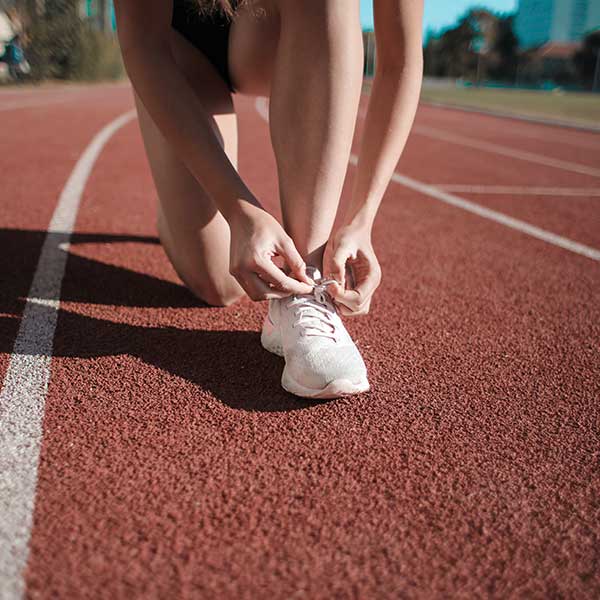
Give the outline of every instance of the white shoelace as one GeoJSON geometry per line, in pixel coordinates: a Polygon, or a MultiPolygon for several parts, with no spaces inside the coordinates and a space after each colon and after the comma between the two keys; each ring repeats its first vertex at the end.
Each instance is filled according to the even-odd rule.
{"type": "Polygon", "coordinates": [[[286,308],[295,309],[295,314],[296,319],[292,327],[303,326],[305,331],[305,336],[318,336],[336,340],[336,325],[332,315],[336,314],[335,308],[326,291],[326,287],[332,280],[322,281],[314,287],[312,294],[294,296],[286,304],[286,308]]]}

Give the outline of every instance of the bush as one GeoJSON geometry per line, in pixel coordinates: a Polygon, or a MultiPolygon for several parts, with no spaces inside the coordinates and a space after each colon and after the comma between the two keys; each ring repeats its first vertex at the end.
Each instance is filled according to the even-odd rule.
{"type": "Polygon", "coordinates": [[[109,36],[92,28],[86,24],[82,27],[73,61],[71,78],[88,81],[97,80],[118,79],[124,76],[125,71],[121,56],[119,44],[114,36],[109,36]]]}
{"type": "Polygon", "coordinates": [[[117,41],[114,36],[105,34],[93,28],[90,24],[79,17],[77,3],[72,0],[55,0],[47,2],[45,15],[34,20],[27,32],[30,41],[26,49],[26,55],[31,65],[31,79],[38,80],[53,78],[69,80],[90,80],[117,79],[123,76],[124,70],[117,41]]]}

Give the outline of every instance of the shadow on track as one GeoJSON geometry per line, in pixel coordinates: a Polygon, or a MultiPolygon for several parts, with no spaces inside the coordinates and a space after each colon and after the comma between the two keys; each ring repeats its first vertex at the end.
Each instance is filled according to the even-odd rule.
{"type": "MultiPolygon", "coordinates": [[[[182,308],[206,306],[183,286],[139,272],[79,256],[69,253],[67,273],[62,285],[61,300],[74,302],[136,307],[163,307],[182,308]]],[[[37,263],[46,232],[4,229],[0,229],[0,248],[12,250],[0,256],[0,280],[4,283],[0,292],[0,301],[4,310],[18,298],[26,298],[37,263]]],[[[160,242],[157,237],[105,234],[75,234],[70,239],[70,245],[89,244],[137,243],[157,246],[160,242]]],[[[49,234],[56,236],[57,244],[65,240],[64,234],[49,234]]]]}
{"type": "MultiPolygon", "coordinates": [[[[53,350],[53,357],[88,358],[124,355],[137,357],[148,364],[187,380],[234,409],[271,412],[296,410],[314,406],[315,402],[303,401],[283,391],[280,386],[282,360],[261,349],[258,332],[218,330],[190,330],[171,327],[146,327],[94,318],[60,308],[53,350]]],[[[70,254],[61,297],[62,301],[137,307],[203,307],[208,311],[222,310],[201,303],[185,287],[144,274],[70,254]]],[[[46,232],[0,229],[0,243],[3,248],[11,248],[11,253],[4,253],[0,261],[0,279],[5,282],[0,293],[0,352],[12,352],[26,298],[46,232]]],[[[75,234],[70,243],[105,243],[124,242],[159,243],[156,238],[111,235],[75,234]]],[[[39,354],[35,347],[25,349],[25,354],[39,354]]],[[[40,310],[54,311],[51,307],[38,306],[40,310]]]]}

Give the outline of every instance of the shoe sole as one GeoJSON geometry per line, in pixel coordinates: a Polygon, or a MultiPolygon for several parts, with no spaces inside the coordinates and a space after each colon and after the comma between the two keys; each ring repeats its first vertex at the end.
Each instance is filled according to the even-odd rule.
{"type": "Polygon", "coordinates": [[[284,358],[283,348],[274,325],[269,321],[271,320],[267,318],[263,326],[261,333],[261,344],[265,350],[284,358]]]}
{"type": "Polygon", "coordinates": [[[287,391],[297,396],[306,398],[317,399],[331,399],[350,396],[369,391],[370,387],[367,380],[356,383],[354,383],[346,379],[341,379],[332,381],[323,389],[306,388],[298,383],[286,373],[286,369],[284,368],[282,379],[282,387],[287,391]]]}
{"type": "MultiPolygon", "coordinates": [[[[281,383],[283,388],[290,393],[300,397],[316,399],[331,399],[359,394],[370,390],[369,382],[365,379],[357,383],[352,382],[346,379],[335,380],[331,382],[323,389],[317,389],[304,387],[287,374],[286,368],[284,367],[281,383]]],[[[267,320],[261,332],[261,344],[265,350],[284,358],[283,349],[274,326],[267,320]]]]}

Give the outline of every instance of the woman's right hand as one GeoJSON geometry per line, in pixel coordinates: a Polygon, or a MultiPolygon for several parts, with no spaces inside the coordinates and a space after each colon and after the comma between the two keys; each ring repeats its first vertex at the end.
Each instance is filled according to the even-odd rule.
{"type": "Polygon", "coordinates": [[[285,297],[295,294],[312,293],[314,283],[306,274],[306,266],[290,237],[276,219],[261,207],[245,202],[242,209],[229,219],[231,234],[230,257],[230,271],[251,299],[256,301],[285,297]],[[272,261],[276,256],[280,256],[289,269],[290,277],[272,261]]]}

